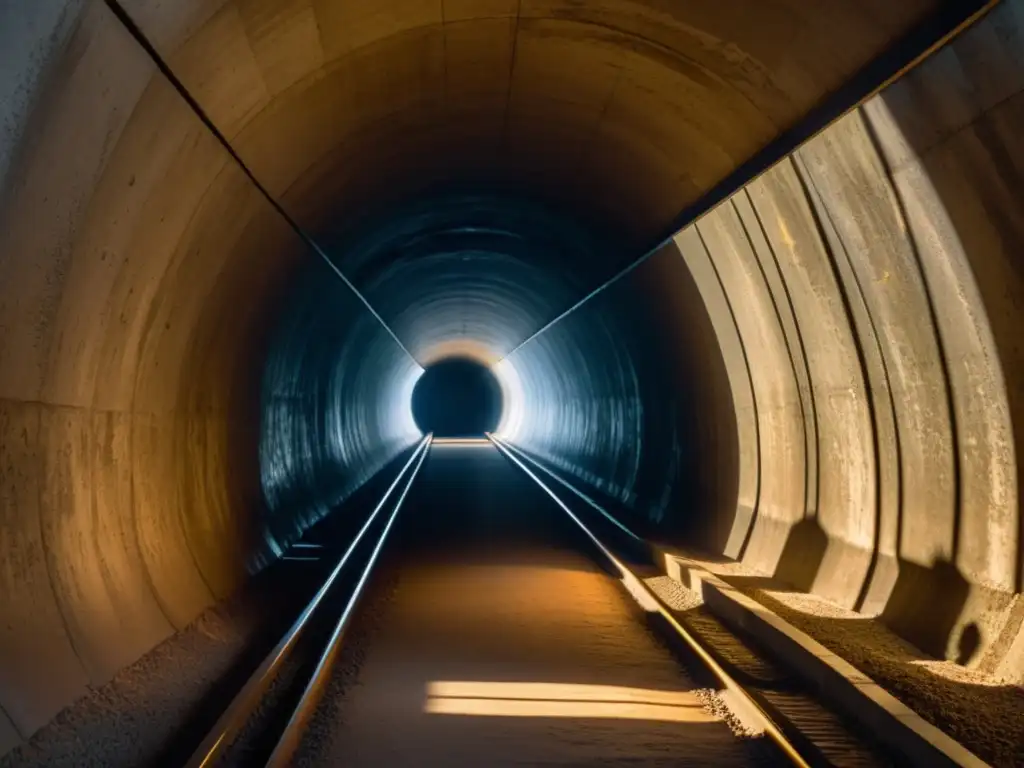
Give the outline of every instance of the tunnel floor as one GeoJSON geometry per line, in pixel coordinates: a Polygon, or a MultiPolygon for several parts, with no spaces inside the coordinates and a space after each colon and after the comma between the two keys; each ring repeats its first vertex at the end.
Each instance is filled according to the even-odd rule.
{"type": "MultiPolygon", "coordinates": [[[[429,449],[363,601],[297,755],[296,765],[775,765],[781,758],[768,741],[745,736],[719,697],[688,673],[689,665],[671,652],[614,578],[593,560],[577,528],[540,488],[486,440],[440,440],[429,449]]],[[[256,633],[234,631],[209,617],[117,680],[113,690],[103,690],[40,733],[32,744],[1,759],[0,765],[180,765],[252,669],[338,558],[409,454],[404,452],[291,550],[244,601],[250,612],[277,619],[256,633]],[[203,675],[196,653],[204,641],[230,655],[247,634],[257,638],[251,650],[196,703],[181,665],[203,675]]]]}
{"type": "Polygon", "coordinates": [[[725,722],[702,706],[696,684],[640,621],[616,583],[581,552],[565,515],[490,444],[434,446],[401,519],[392,590],[371,600],[362,619],[377,626],[359,665],[340,664],[336,676],[350,679],[336,701],[320,705],[299,764],[318,765],[741,765],[757,763],[753,742],[738,739],[725,722]]]}

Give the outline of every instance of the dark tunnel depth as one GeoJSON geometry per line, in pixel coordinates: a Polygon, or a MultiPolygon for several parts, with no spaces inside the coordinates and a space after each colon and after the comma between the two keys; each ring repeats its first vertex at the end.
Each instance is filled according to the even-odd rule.
{"type": "Polygon", "coordinates": [[[481,437],[497,428],[501,414],[502,404],[500,385],[488,368],[473,360],[463,358],[444,359],[428,367],[413,389],[412,410],[417,426],[425,433],[433,433],[435,437],[481,437]]]}

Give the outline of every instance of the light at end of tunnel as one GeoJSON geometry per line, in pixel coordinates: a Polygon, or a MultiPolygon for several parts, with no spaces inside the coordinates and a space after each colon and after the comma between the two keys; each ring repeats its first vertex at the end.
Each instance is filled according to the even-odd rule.
{"type": "Polygon", "coordinates": [[[428,684],[424,711],[430,714],[505,717],[615,719],[675,722],[716,722],[719,718],[707,711],[692,691],[669,691],[600,685],[556,683],[478,682],[441,681],[428,684]]]}
{"type": "Polygon", "coordinates": [[[491,369],[495,376],[501,388],[503,407],[498,426],[494,433],[497,438],[508,440],[513,440],[521,434],[526,424],[526,416],[524,404],[525,396],[522,381],[513,363],[506,358],[493,365],[491,369]]]}
{"type": "Polygon", "coordinates": [[[391,413],[395,434],[426,436],[417,424],[413,412],[413,393],[419,380],[425,374],[425,369],[418,365],[414,366],[410,365],[403,372],[401,385],[394,400],[390,401],[393,409],[391,413]]]}

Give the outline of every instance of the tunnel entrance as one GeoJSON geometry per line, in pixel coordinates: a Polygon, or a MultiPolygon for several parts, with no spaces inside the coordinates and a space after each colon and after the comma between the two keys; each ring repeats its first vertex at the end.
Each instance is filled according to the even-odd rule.
{"type": "Polygon", "coordinates": [[[412,399],[412,412],[417,425],[423,433],[433,432],[436,437],[479,437],[496,429],[502,412],[502,394],[498,381],[488,368],[470,359],[456,358],[440,361],[428,367],[415,386],[412,399]]]}

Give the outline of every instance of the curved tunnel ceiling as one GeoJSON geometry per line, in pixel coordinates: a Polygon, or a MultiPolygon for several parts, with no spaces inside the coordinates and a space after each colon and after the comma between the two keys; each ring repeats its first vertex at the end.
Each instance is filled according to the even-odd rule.
{"type": "Polygon", "coordinates": [[[421,365],[427,365],[445,356],[462,355],[493,365],[581,295],[610,259],[611,248],[575,223],[521,199],[480,195],[434,195],[414,204],[397,207],[382,219],[365,223],[348,238],[330,242],[331,256],[360,289],[421,365]]]}
{"type": "Polygon", "coordinates": [[[981,628],[976,667],[1019,680],[1024,668],[1020,487],[1024,367],[1020,211],[1024,9],[1010,0],[940,53],[683,231],[616,285],[514,353],[518,344],[665,234],[676,217],[944,3],[853,0],[687,3],[664,0],[394,0],[355,4],[322,0],[124,1],[123,7],[245,166],[239,165],[103,1],[39,0],[15,12],[0,81],[5,108],[0,173],[0,615],[0,752],[26,738],[60,710],[233,592],[274,553],[418,437],[407,405],[422,363],[461,353],[491,363],[515,405],[499,429],[510,439],[620,502],[644,532],[699,544],[884,621],[924,650],[950,659],[965,625],[981,628]],[[411,358],[320,258],[327,255],[398,334],[411,358]]]}
{"type": "Polygon", "coordinates": [[[129,0],[123,6],[260,181],[306,229],[319,233],[393,202],[452,185],[519,190],[620,235],[625,241],[649,246],[681,210],[806,113],[938,6],[933,0],[807,3],[797,1],[680,3],[669,0],[613,0],[585,3],[563,0],[384,0],[370,4],[311,0],[236,0],[196,5],[129,0]]]}

